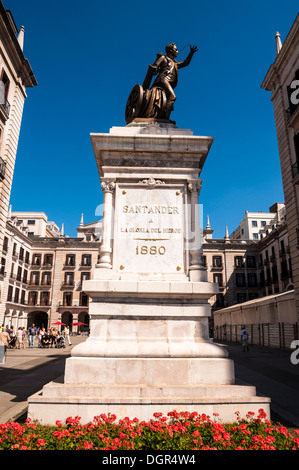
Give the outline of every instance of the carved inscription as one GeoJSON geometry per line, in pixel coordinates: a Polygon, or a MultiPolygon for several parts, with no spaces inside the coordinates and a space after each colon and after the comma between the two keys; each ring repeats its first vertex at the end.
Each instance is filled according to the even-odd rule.
{"type": "Polygon", "coordinates": [[[147,273],[170,273],[177,272],[177,265],[183,265],[183,246],[184,216],[182,194],[174,189],[165,188],[161,185],[149,190],[143,188],[125,189],[119,199],[118,219],[118,265],[123,267],[121,271],[147,273]]]}

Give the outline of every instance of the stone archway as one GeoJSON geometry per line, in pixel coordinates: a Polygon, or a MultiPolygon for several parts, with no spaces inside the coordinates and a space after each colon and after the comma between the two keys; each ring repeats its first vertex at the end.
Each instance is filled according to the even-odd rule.
{"type": "Polygon", "coordinates": [[[79,323],[83,323],[83,325],[78,325],[77,328],[77,332],[81,334],[88,334],[89,330],[89,315],[87,311],[83,311],[78,314],[78,321],[79,323]]]}
{"type": "Polygon", "coordinates": [[[38,328],[45,328],[46,331],[48,328],[48,324],[49,318],[47,313],[43,311],[33,311],[28,314],[27,323],[27,329],[33,324],[38,328]]]}
{"type": "Polygon", "coordinates": [[[62,313],[61,318],[61,322],[68,326],[70,330],[71,331],[72,331],[73,315],[71,312],[67,311],[66,311],[62,313]]]}

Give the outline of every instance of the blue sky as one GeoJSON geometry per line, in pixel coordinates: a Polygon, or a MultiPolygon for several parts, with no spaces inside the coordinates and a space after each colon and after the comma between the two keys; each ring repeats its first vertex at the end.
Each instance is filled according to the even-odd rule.
{"type": "MultiPolygon", "coordinates": [[[[245,211],[267,211],[273,203],[284,201],[273,110],[269,92],[261,89],[261,84],[271,64],[275,59],[275,33],[279,30],[283,42],[298,13],[298,0],[205,1],[139,2],[135,1],[57,0],[2,0],[6,9],[10,9],[18,28],[25,26],[24,54],[28,58],[39,85],[27,90],[11,197],[12,211],[43,211],[60,226],[64,223],[66,235],[75,236],[83,212],[85,223],[96,220],[95,211],[103,199],[89,133],[108,132],[111,126],[125,126],[124,112],[128,95],[135,84],[142,84],[149,64],[154,62],[157,52],[164,51],[166,43],[175,42],[179,50],[189,43],[199,48],[189,67],[180,71],[175,108],[171,116],[180,128],[192,129],[195,135],[209,135],[215,138],[202,173],[203,183],[200,198],[204,211],[204,221],[208,213],[215,237],[224,237],[226,224],[231,233],[243,218],[245,211]]],[[[187,47],[177,58],[183,60],[189,51],[187,47]]]]}

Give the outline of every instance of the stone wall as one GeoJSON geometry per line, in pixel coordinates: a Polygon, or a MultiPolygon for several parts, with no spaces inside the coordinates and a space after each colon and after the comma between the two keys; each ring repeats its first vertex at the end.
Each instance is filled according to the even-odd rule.
{"type": "Polygon", "coordinates": [[[214,312],[214,340],[225,340],[233,342],[239,342],[241,335],[241,328],[244,324],[249,334],[249,343],[263,346],[283,348],[289,349],[293,340],[298,339],[298,325],[296,317],[294,289],[280,294],[273,295],[225,308],[214,312]]]}

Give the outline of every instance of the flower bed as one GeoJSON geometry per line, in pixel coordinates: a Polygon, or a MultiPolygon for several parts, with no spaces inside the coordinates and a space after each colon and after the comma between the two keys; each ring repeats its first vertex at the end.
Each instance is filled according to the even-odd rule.
{"type": "Polygon", "coordinates": [[[34,423],[27,420],[24,425],[13,422],[8,422],[0,425],[0,450],[130,450],[222,450],[299,450],[299,429],[290,431],[282,425],[271,423],[262,409],[256,417],[251,411],[247,415],[246,420],[240,418],[237,411],[236,422],[228,424],[221,423],[215,415],[212,420],[204,414],[172,411],[166,416],[161,413],[154,413],[154,418],[147,422],[126,418],[119,420],[112,414],[96,416],[93,421],[84,425],[80,423],[80,417],[68,418],[64,424],[58,420],[55,426],[47,426],[34,423]]]}

